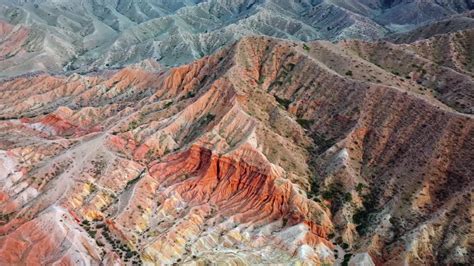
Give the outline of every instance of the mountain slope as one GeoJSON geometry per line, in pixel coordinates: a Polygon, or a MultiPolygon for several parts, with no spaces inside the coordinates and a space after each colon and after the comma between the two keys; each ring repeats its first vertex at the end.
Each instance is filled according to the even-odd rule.
{"type": "MultiPolygon", "coordinates": [[[[433,264],[470,263],[469,237],[473,167],[474,131],[472,90],[454,85],[474,83],[472,76],[446,63],[441,65],[447,76],[439,77],[447,86],[440,89],[422,80],[439,72],[429,57],[431,46],[403,45],[357,41],[300,43],[261,37],[250,37],[193,63],[161,72],[152,72],[131,68],[87,75],[51,76],[46,74],[12,79],[0,85],[0,106],[1,192],[0,259],[2,264],[41,263],[107,264],[114,261],[154,263],[221,262],[248,263],[326,263],[343,262],[433,264]]],[[[467,42],[459,42],[460,50],[472,59],[472,46],[467,42]]]]}
{"type": "Polygon", "coordinates": [[[441,20],[432,22],[414,29],[414,30],[406,32],[393,34],[388,36],[387,35],[387,39],[393,42],[400,43],[409,43],[433,37],[434,35],[452,33],[458,31],[462,31],[474,28],[474,11],[467,12],[447,17],[441,20]]]}
{"type": "Polygon", "coordinates": [[[400,1],[390,2],[374,0],[354,1],[287,1],[275,0],[267,1],[245,0],[174,1],[158,0],[136,1],[109,1],[85,0],[63,1],[23,1],[1,0],[0,5],[0,22],[10,28],[5,40],[0,40],[0,50],[8,50],[0,60],[0,78],[38,71],[56,72],[67,71],[89,71],[97,69],[115,68],[137,63],[152,58],[167,66],[176,66],[210,54],[244,36],[265,35],[281,38],[306,41],[315,39],[334,40],[353,38],[371,40],[383,37],[388,33],[404,31],[443,17],[463,12],[473,8],[469,2],[462,3],[446,0],[433,2],[427,1],[400,1]],[[18,40],[11,36],[16,36],[21,27],[22,39],[18,40]],[[13,41],[17,50],[9,51],[13,41]]]}

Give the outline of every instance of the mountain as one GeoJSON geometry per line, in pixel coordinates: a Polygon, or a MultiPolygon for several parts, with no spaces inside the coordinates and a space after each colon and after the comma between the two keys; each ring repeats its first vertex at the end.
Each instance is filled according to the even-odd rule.
{"type": "Polygon", "coordinates": [[[467,12],[450,16],[438,21],[431,22],[407,32],[399,33],[392,34],[387,36],[386,39],[396,43],[409,43],[429,38],[439,34],[443,34],[466,30],[474,28],[474,11],[467,12]]]}
{"type": "Polygon", "coordinates": [[[210,0],[206,1],[190,0],[170,0],[110,1],[88,0],[17,0],[0,0],[0,78],[41,71],[56,73],[64,71],[87,72],[99,69],[118,68],[152,58],[167,67],[180,65],[212,53],[224,46],[230,44],[244,36],[263,35],[293,40],[309,41],[318,39],[335,41],[352,38],[374,41],[391,33],[409,30],[444,17],[468,11],[474,7],[471,0],[439,0],[435,1],[413,0],[388,1],[384,0],[254,0],[210,0]]]}
{"type": "MultiPolygon", "coordinates": [[[[408,265],[472,264],[470,237],[474,167],[473,50],[473,29],[433,37],[411,44],[396,44],[385,41],[370,42],[362,40],[300,42],[266,37],[248,37],[189,64],[167,69],[144,69],[139,66],[81,74],[63,75],[40,74],[11,78],[0,83],[0,244],[0,264],[52,264],[91,265],[121,263],[205,264],[216,263],[254,264],[285,263],[375,265],[408,265]]],[[[387,8],[403,1],[385,2],[387,8]]]]}

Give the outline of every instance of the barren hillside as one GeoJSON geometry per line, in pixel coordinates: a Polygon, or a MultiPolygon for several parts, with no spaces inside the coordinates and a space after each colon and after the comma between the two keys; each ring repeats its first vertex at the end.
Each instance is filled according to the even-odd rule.
{"type": "Polygon", "coordinates": [[[471,243],[474,142],[472,55],[472,30],[435,37],[447,41],[442,52],[432,45],[434,38],[408,45],[397,45],[386,42],[344,41],[335,44],[324,41],[302,43],[263,37],[247,37],[226,48],[187,65],[155,72],[136,67],[85,75],[54,76],[43,74],[11,79],[0,84],[0,264],[71,264],[75,265],[124,263],[222,263],[248,264],[305,262],[309,264],[342,263],[435,265],[460,263],[472,264],[471,243]]]}
{"type": "MultiPolygon", "coordinates": [[[[114,69],[151,59],[166,67],[181,65],[210,54],[242,37],[260,35],[300,41],[321,40],[335,41],[349,39],[375,40],[390,34],[408,31],[428,23],[468,11],[474,8],[471,0],[439,0],[435,1],[415,0],[388,1],[384,0],[234,0],[146,0],[126,1],[110,0],[106,1],[92,0],[0,0],[0,78],[8,77],[37,72],[59,73],[63,71],[87,72],[99,69],[114,69]]],[[[452,23],[460,26],[464,23],[452,23]]]]}

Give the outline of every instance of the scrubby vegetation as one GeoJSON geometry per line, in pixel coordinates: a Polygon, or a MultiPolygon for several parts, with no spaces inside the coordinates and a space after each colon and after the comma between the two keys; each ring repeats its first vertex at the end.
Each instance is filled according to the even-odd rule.
{"type": "Polygon", "coordinates": [[[342,266],[346,266],[349,265],[349,262],[352,256],[352,254],[350,253],[348,253],[344,255],[344,259],[342,263],[341,264],[342,266]]]}
{"type": "Polygon", "coordinates": [[[134,251],[131,250],[127,245],[123,243],[119,240],[114,238],[107,226],[103,226],[103,236],[112,247],[114,251],[122,257],[126,262],[131,261],[135,264],[139,264],[140,262],[139,256],[138,252],[134,251]]]}
{"type": "Polygon", "coordinates": [[[318,146],[312,152],[318,155],[324,152],[331,147],[336,143],[335,139],[326,137],[325,135],[316,133],[313,133],[311,136],[313,140],[315,145],[318,146]]]}
{"type": "Polygon", "coordinates": [[[356,229],[359,234],[363,236],[368,233],[368,228],[374,218],[375,219],[376,214],[378,211],[376,208],[376,201],[375,192],[373,192],[363,196],[363,207],[356,210],[353,216],[353,223],[357,224],[356,229]]]}
{"type": "Polygon", "coordinates": [[[128,126],[128,130],[130,131],[133,130],[139,126],[139,122],[138,120],[134,120],[130,122],[128,126]]]}
{"type": "MultiPolygon", "coordinates": [[[[314,143],[308,150],[311,160],[310,158],[309,166],[314,165],[317,157],[335,144],[336,140],[335,139],[326,137],[324,134],[320,133],[313,132],[311,135],[314,143]]],[[[325,198],[321,195],[321,189],[320,184],[321,180],[315,175],[311,180],[309,196],[311,199],[318,201],[318,196],[325,198]]],[[[328,198],[332,197],[335,194],[339,194],[339,190],[339,188],[330,188],[324,195],[328,198]]],[[[345,201],[343,202],[352,200],[352,196],[349,196],[344,193],[343,197],[339,199],[339,195],[338,196],[338,202],[345,201]]],[[[312,172],[315,173],[315,169],[312,169],[312,172]]],[[[334,186],[340,185],[339,182],[338,184],[334,184],[334,186]]]]}
{"type": "Polygon", "coordinates": [[[350,193],[346,192],[342,183],[336,182],[338,183],[333,183],[325,190],[321,192],[321,195],[323,199],[331,201],[331,209],[334,213],[335,212],[341,208],[346,202],[350,202],[352,199],[352,197],[350,193]]]}
{"type": "Polygon", "coordinates": [[[276,100],[284,109],[288,109],[289,107],[289,105],[293,102],[290,100],[284,99],[279,97],[275,95],[276,96],[274,96],[276,100]]]}
{"type": "Polygon", "coordinates": [[[141,174],[138,174],[135,178],[128,181],[126,187],[126,189],[130,187],[136,183],[137,183],[139,179],[144,175],[142,174],[146,171],[145,170],[141,170],[143,171],[139,173],[141,174]]]}
{"type": "Polygon", "coordinates": [[[204,119],[206,123],[207,123],[214,120],[215,117],[216,116],[210,113],[208,113],[205,117],[205,119],[204,119]]]}
{"type": "Polygon", "coordinates": [[[300,124],[303,128],[307,129],[311,128],[310,127],[314,122],[314,120],[311,120],[299,118],[296,120],[298,124],[300,124]]]}

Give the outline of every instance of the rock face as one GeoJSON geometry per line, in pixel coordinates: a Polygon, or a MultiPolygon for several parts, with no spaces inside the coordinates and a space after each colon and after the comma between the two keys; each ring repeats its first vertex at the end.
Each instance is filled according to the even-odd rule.
{"type": "Polygon", "coordinates": [[[473,9],[472,1],[444,0],[431,1],[421,0],[388,1],[376,0],[268,0],[264,1],[248,0],[192,0],[151,0],[129,1],[69,0],[1,0],[0,8],[0,78],[8,77],[38,71],[54,72],[69,71],[92,71],[98,69],[118,68],[152,58],[167,66],[177,66],[210,54],[224,46],[229,45],[243,36],[264,35],[287,39],[306,41],[319,39],[334,41],[351,38],[371,40],[383,37],[387,34],[407,31],[429,22],[473,9]]]}
{"type": "Polygon", "coordinates": [[[386,42],[344,41],[335,44],[323,41],[303,43],[260,37],[249,37],[190,64],[166,70],[145,70],[138,66],[86,75],[53,76],[44,74],[14,78],[0,84],[0,264],[93,265],[123,263],[203,264],[214,263],[254,264],[271,263],[348,263],[352,265],[407,264],[472,264],[470,238],[472,208],[474,143],[472,47],[472,30],[409,44],[398,45],[386,42]],[[438,53],[432,44],[445,39],[451,50],[438,53]]]}

